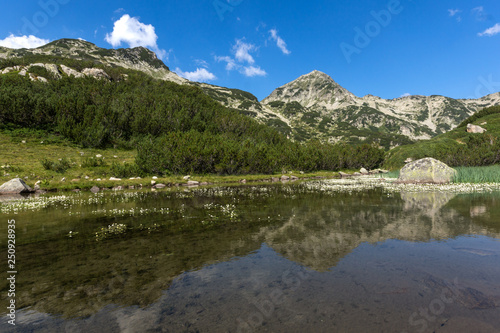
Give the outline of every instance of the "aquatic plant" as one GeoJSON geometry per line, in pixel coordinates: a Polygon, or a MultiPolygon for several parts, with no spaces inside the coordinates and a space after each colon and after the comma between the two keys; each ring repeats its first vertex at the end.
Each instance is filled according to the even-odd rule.
{"type": "Polygon", "coordinates": [[[500,183],[500,165],[492,165],[494,166],[478,167],[456,167],[457,173],[453,180],[454,183],[500,183]]]}
{"type": "Polygon", "coordinates": [[[95,233],[96,239],[96,241],[101,241],[110,237],[120,235],[125,233],[128,227],[124,224],[113,223],[113,224],[100,228],[100,230],[95,233]]]}

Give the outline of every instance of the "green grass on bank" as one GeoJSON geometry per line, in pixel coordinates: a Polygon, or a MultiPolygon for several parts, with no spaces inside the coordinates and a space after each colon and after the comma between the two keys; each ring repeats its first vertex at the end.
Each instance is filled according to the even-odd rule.
{"type": "MultiPolygon", "coordinates": [[[[132,175],[119,181],[110,181],[109,177],[118,177],[113,173],[112,164],[133,164],[137,153],[135,150],[106,149],[89,149],[81,148],[64,139],[41,132],[32,131],[13,133],[2,131],[0,135],[0,185],[14,178],[22,178],[29,186],[33,187],[37,181],[41,181],[41,188],[45,190],[56,190],[89,189],[94,186],[110,188],[116,186],[137,186],[141,184],[145,186],[150,185],[154,175],[132,175]],[[69,167],[63,172],[44,168],[42,161],[48,161],[57,164],[67,160],[69,167]],[[140,179],[129,179],[127,178],[144,176],[140,179]],[[97,158],[97,154],[103,157],[97,158]],[[93,161],[97,163],[88,163],[93,161]]],[[[283,175],[279,173],[274,175],[232,175],[228,176],[210,175],[192,175],[191,180],[213,184],[237,183],[244,179],[249,182],[255,182],[263,180],[271,180],[272,177],[278,178],[283,175]]],[[[301,178],[312,178],[317,177],[332,178],[338,176],[338,172],[322,171],[307,173],[286,170],[286,175],[301,178]]],[[[182,174],[156,178],[155,182],[170,185],[186,183],[182,174]]]]}
{"type": "Polygon", "coordinates": [[[455,167],[455,170],[457,170],[457,174],[453,181],[453,182],[458,183],[500,183],[500,165],[491,165],[493,166],[477,167],[455,167]]]}

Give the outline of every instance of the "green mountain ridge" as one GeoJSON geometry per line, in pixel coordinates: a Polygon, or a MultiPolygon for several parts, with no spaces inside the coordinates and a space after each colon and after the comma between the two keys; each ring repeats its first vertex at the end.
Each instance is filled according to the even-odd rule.
{"type": "MultiPolygon", "coordinates": [[[[50,64],[52,59],[60,58],[87,61],[90,68],[98,65],[137,70],[157,79],[199,87],[208,95],[223,105],[255,119],[262,124],[273,127],[293,140],[301,142],[311,139],[318,139],[324,142],[367,143],[375,143],[387,149],[419,140],[428,139],[451,130],[470,115],[483,108],[500,104],[500,92],[476,99],[454,99],[442,96],[409,96],[388,100],[370,95],[359,98],[341,86],[325,73],[314,71],[276,89],[267,97],[261,101],[249,92],[202,83],[188,81],[174,73],[151,51],[143,47],[124,49],[104,49],[84,40],[60,39],[35,49],[24,49],[14,50],[0,47],[0,60],[4,58],[2,71],[9,66],[9,62],[26,66],[39,63],[50,64]]],[[[76,71],[82,72],[85,68],[80,68],[76,71]]]]}
{"type": "MultiPolygon", "coordinates": [[[[44,131],[42,138],[52,135],[58,135],[81,147],[104,149],[113,147],[119,149],[133,149],[137,151],[134,164],[115,163],[111,166],[114,177],[128,177],[149,174],[159,175],[200,174],[270,174],[286,170],[339,170],[345,168],[375,168],[383,160],[383,151],[371,146],[352,147],[315,142],[305,143],[292,142],[273,128],[263,124],[237,110],[226,107],[208,95],[214,95],[243,100],[258,106],[258,101],[253,95],[240,90],[215,87],[208,91],[199,84],[182,84],[154,78],[148,73],[152,67],[144,71],[106,64],[99,60],[89,61],[87,56],[74,58],[51,54],[51,50],[45,52],[0,60],[0,130],[10,132],[44,131]]],[[[56,171],[60,162],[42,161],[45,169],[56,171]]],[[[130,57],[126,55],[125,60],[114,57],[112,61],[130,62],[130,57]]],[[[165,73],[169,73],[165,67],[159,69],[165,73]]],[[[72,164],[68,162],[65,168],[70,168],[72,164]]]]}
{"type": "Polygon", "coordinates": [[[460,123],[458,127],[448,132],[436,136],[429,140],[424,140],[408,145],[397,147],[387,153],[385,161],[385,167],[395,169],[402,167],[407,159],[415,160],[426,157],[432,157],[440,160],[451,166],[479,166],[496,164],[500,163],[500,106],[494,106],[482,110],[460,123]],[[467,126],[469,123],[485,129],[485,133],[473,133],[469,132],[467,126]]]}

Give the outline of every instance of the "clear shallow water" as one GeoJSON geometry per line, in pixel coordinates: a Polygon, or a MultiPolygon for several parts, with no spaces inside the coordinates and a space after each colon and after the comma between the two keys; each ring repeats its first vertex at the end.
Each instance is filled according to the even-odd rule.
{"type": "MultiPolygon", "coordinates": [[[[2,320],[0,331],[15,332],[317,332],[498,332],[500,327],[500,197],[499,193],[473,194],[391,192],[381,189],[319,191],[314,186],[296,185],[277,185],[253,187],[195,189],[177,192],[81,194],[54,198],[38,210],[19,206],[17,213],[3,205],[1,219],[15,218],[17,226],[18,304],[16,331],[2,320]],[[126,232],[119,234],[101,232],[113,223],[125,224],[126,232]]],[[[6,227],[2,224],[0,245],[5,249],[6,227]]],[[[3,281],[2,292],[8,289],[3,281]]]]}

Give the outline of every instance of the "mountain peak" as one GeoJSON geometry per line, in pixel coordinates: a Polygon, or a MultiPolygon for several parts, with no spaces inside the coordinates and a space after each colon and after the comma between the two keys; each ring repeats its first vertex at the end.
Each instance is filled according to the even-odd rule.
{"type": "Polygon", "coordinates": [[[327,74],[318,70],[313,70],[313,71],[307,74],[303,75],[304,77],[309,76],[318,76],[328,78],[332,79],[331,78],[328,74],[327,74]]]}
{"type": "Polygon", "coordinates": [[[268,103],[279,100],[288,103],[293,102],[297,102],[306,107],[319,103],[324,104],[335,104],[341,101],[352,100],[355,96],[335,82],[330,76],[318,70],[315,70],[307,74],[301,76],[295,80],[277,89],[269,96],[263,100],[263,103],[268,103]]]}
{"type": "Polygon", "coordinates": [[[44,45],[37,48],[38,49],[46,49],[54,47],[60,47],[68,49],[73,47],[77,47],[82,48],[82,47],[89,48],[96,48],[98,47],[94,44],[85,40],[81,39],[76,39],[64,38],[62,39],[56,40],[44,45]]]}

